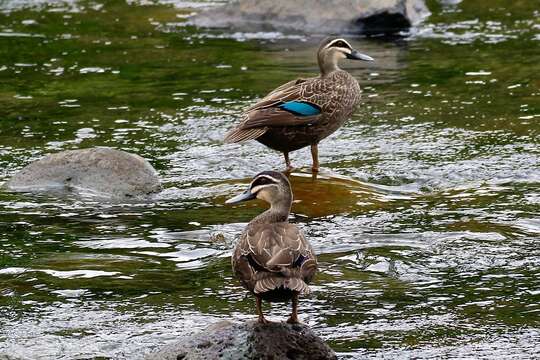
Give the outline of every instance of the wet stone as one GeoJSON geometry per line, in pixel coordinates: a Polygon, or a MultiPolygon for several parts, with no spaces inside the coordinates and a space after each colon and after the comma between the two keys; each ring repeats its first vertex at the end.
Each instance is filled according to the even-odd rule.
{"type": "Polygon", "coordinates": [[[200,333],[180,340],[163,348],[159,351],[147,356],[147,360],[172,360],[181,359],[185,360],[236,359],[270,359],[323,360],[337,359],[336,353],[306,325],[297,324],[293,325],[281,323],[260,324],[256,322],[236,323],[228,321],[223,321],[212,325],[200,333]]]}
{"type": "Polygon", "coordinates": [[[70,150],[48,155],[26,166],[12,177],[5,185],[8,190],[16,192],[63,192],[68,191],[80,195],[88,195],[97,197],[116,198],[122,199],[129,198],[137,198],[150,195],[161,190],[160,180],[157,173],[147,160],[137,155],[126,152],[105,147],[97,147],[88,149],[70,150]]]}
{"type": "Polygon", "coordinates": [[[299,31],[305,33],[333,33],[348,32],[369,34],[396,33],[417,24],[430,14],[424,0],[348,0],[322,1],[302,0],[298,1],[280,0],[240,0],[218,7],[208,9],[198,14],[191,19],[191,23],[197,26],[214,28],[233,28],[245,31],[266,31],[270,30],[285,31],[299,31]]]}

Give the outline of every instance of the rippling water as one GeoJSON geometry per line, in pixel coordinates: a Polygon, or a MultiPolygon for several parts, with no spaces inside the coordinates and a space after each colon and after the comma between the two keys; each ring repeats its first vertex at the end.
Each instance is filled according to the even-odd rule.
{"type": "MultiPolygon", "coordinates": [[[[316,73],[314,53],[320,37],[299,34],[218,32],[187,27],[183,23],[193,8],[218,2],[200,2],[0,1],[0,162],[3,181],[27,163],[49,152],[95,146],[110,146],[140,154],[150,160],[164,180],[165,191],[152,201],[137,203],[103,203],[92,199],[0,192],[0,358],[136,358],[180,336],[190,334],[221,318],[253,319],[254,302],[231,276],[229,257],[233,244],[246,222],[262,210],[260,203],[225,208],[223,199],[240,191],[258,170],[283,168],[281,156],[258,144],[224,145],[220,140],[242,109],[276,86],[294,77],[316,73]]],[[[304,229],[320,255],[320,271],[310,297],[301,301],[301,319],[322,335],[343,358],[533,358],[540,350],[540,152],[539,148],[540,118],[540,12],[534,1],[467,1],[430,2],[433,15],[419,28],[398,39],[352,38],[354,45],[378,61],[371,65],[345,64],[365,89],[362,105],[344,128],[321,144],[322,174],[314,180],[309,172],[309,151],[294,152],[291,159],[300,169],[291,176],[296,199],[292,219],[304,229]]],[[[270,318],[286,317],[288,307],[273,305],[270,318]]]]}

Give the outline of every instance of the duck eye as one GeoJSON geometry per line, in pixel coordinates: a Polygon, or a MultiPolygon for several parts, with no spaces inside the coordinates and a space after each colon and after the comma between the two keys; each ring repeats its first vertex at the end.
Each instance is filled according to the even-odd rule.
{"type": "Polygon", "coordinates": [[[339,41],[335,42],[332,46],[333,47],[347,47],[344,43],[343,41],[339,41]]]}

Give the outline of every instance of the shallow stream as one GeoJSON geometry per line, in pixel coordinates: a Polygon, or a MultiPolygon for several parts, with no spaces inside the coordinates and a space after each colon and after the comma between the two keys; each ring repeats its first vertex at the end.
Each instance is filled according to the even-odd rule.
{"type": "MultiPolygon", "coordinates": [[[[241,191],[257,171],[283,168],[282,156],[254,142],[224,146],[222,136],[237,120],[241,110],[282,83],[296,77],[317,74],[314,52],[321,37],[292,34],[200,30],[184,25],[185,18],[205,1],[108,1],[0,0],[0,182],[31,161],[51,152],[95,146],[109,146],[140,154],[157,167],[166,190],[152,201],[124,204],[77,198],[0,192],[0,359],[137,358],[179,337],[193,333],[220,319],[253,319],[255,304],[232,276],[229,257],[234,243],[246,222],[263,210],[263,203],[226,207],[223,200],[241,191]]],[[[320,269],[311,297],[301,300],[300,319],[315,329],[343,358],[443,358],[528,359],[540,353],[540,9],[537,1],[469,0],[428,3],[433,14],[424,24],[404,36],[389,38],[350,37],[355,47],[377,59],[373,64],[344,63],[364,88],[363,102],[351,120],[319,147],[323,171],[313,180],[308,150],[292,153],[292,162],[300,168],[291,175],[295,196],[292,220],[302,226],[319,255],[320,269]]],[[[271,319],[285,318],[290,308],[279,304],[267,309],[271,319]]]]}

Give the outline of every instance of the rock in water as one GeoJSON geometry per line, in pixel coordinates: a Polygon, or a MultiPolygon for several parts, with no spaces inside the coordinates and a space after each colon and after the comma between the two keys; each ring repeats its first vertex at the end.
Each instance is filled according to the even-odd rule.
{"type": "Polygon", "coordinates": [[[342,33],[346,32],[372,34],[398,32],[418,23],[430,14],[424,0],[336,0],[332,1],[320,0],[239,0],[226,5],[208,9],[191,18],[190,23],[197,26],[225,28],[230,27],[245,31],[275,30],[280,31],[293,31],[306,33],[342,33]]]}
{"type": "Polygon", "coordinates": [[[48,155],[26,166],[12,177],[5,185],[8,190],[20,192],[55,191],[73,191],[77,193],[110,198],[128,198],[145,196],[160,191],[161,187],[157,173],[147,160],[137,155],[122,151],[104,147],[96,147],[87,149],[63,151],[55,154],[48,155]]]}
{"type": "Polygon", "coordinates": [[[247,359],[272,359],[277,360],[284,359],[307,360],[333,360],[338,358],[333,350],[306,325],[297,324],[293,325],[282,323],[259,324],[255,322],[239,323],[234,323],[227,321],[223,321],[209,327],[202,332],[169,345],[157,352],[147,356],[147,360],[181,360],[247,359]]]}

